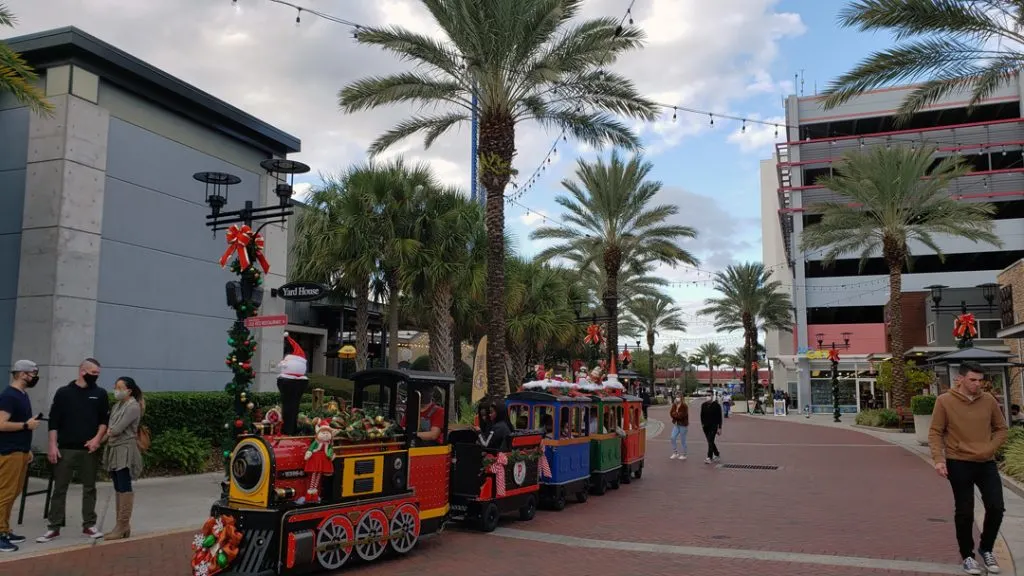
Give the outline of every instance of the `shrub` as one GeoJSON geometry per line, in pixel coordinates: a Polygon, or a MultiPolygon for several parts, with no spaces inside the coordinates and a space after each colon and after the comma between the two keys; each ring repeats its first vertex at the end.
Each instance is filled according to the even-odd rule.
{"type": "Polygon", "coordinates": [[[211,454],[211,445],[210,441],[197,435],[188,429],[180,428],[167,430],[154,437],[150,449],[145,456],[147,466],[162,469],[192,474],[202,472],[211,454]]]}
{"type": "MultiPolygon", "coordinates": [[[[197,436],[216,444],[224,437],[223,425],[226,420],[226,414],[232,409],[232,399],[222,391],[209,392],[153,392],[145,394],[146,411],[142,422],[149,427],[154,438],[166,431],[183,428],[191,431],[197,436]]],[[[279,403],[279,394],[275,392],[254,393],[249,394],[249,400],[258,406],[266,408],[279,403]]]]}
{"type": "Polygon", "coordinates": [[[855,419],[855,423],[859,425],[877,427],[895,427],[899,426],[900,418],[896,411],[888,409],[879,409],[875,410],[863,410],[856,415],[855,419]]]}
{"type": "Polygon", "coordinates": [[[732,400],[734,403],[738,403],[747,401],[747,400],[744,394],[740,393],[738,394],[734,394],[731,396],[732,400]]]}
{"type": "Polygon", "coordinates": [[[1005,473],[1020,481],[1024,481],[1024,441],[1019,438],[1004,445],[1002,466],[1005,473]]]}
{"type": "Polygon", "coordinates": [[[918,395],[911,398],[911,411],[913,415],[924,416],[928,416],[932,414],[936,400],[936,396],[932,395],[918,395]]]}
{"type": "Polygon", "coordinates": [[[1006,450],[1011,444],[1020,443],[1024,444],[1024,428],[1018,427],[1011,427],[1008,432],[1008,436],[1006,442],[997,450],[996,457],[997,460],[1003,460],[1006,450]]]}

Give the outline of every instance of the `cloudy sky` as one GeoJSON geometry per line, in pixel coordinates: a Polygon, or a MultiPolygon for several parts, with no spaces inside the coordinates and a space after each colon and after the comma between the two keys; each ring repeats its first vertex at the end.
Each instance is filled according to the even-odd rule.
{"type": "MultiPolygon", "coordinates": [[[[368,143],[409,113],[399,107],[343,116],[337,109],[337,91],[356,78],[405,70],[407,65],[376,49],[355,45],[349,27],[304,14],[296,26],[296,9],[261,0],[195,0],[7,0],[19,19],[18,35],[72,24],[302,139],[303,152],[295,157],[314,166],[309,185],[317,183],[316,173],[332,173],[364,158],[368,143]]],[[[887,39],[838,30],[834,24],[841,0],[635,0],[630,16],[647,33],[646,49],[624,57],[615,67],[652,99],[706,111],[783,122],[782,98],[795,90],[810,94],[871,50],[886,45],[887,39]]],[[[741,343],[735,336],[716,335],[708,320],[694,316],[704,298],[712,295],[708,280],[713,272],[735,261],[761,260],[759,160],[770,157],[776,138],[774,128],[719,119],[711,127],[708,116],[680,112],[674,122],[670,112],[654,123],[637,125],[656,178],[664,184],[659,200],[680,206],[677,222],[696,227],[700,236],[686,245],[701,261],[701,269],[666,269],[661,274],[675,283],[669,292],[685,310],[690,326],[686,334],[663,334],[661,344],[674,341],[686,350],[712,339],[731,349],[741,343]]],[[[576,159],[603,154],[568,142],[561,146],[535,186],[505,213],[520,252],[534,253],[543,246],[529,239],[530,231],[548,220],[557,223],[559,210],[552,200],[560,191],[560,180],[571,175],[576,159]]],[[[292,0],[296,3],[363,25],[399,25],[430,34],[438,32],[416,0],[292,0]]],[[[469,188],[469,131],[467,125],[425,150],[416,139],[395,150],[411,159],[429,162],[443,179],[469,188]]],[[[518,128],[516,169],[528,175],[542,162],[556,135],[527,124],[518,128]]],[[[622,17],[629,0],[589,0],[584,16],[622,17]]]]}

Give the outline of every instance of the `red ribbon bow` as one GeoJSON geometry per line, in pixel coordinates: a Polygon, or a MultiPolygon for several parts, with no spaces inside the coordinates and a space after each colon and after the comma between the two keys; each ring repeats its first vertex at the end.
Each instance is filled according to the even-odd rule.
{"type": "Polygon", "coordinates": [[[550,465],[546,456],[543,440],[538,449],[540,454],[539,458],[538,469],[539,476],[546,478],[551,478],[552,476],[550,465]]]}
{"type": "Polygon", "coordinates": [[[601,330],[599,325],[593,324],[588,326],[586,335],[584,341],[587,344],[599,344],[601,340],[601,330]]]}
{"type": "Polygon", "coordinates": [[[236,224],[229,227],[226,233],[226,239],[228,247],[220,259],[220,266],[225,267],[233,254],[237,254],[240,267],[243,271],[248,268],[250,264],[247,247],[253,236],[252,229],[246,225],[239,226],[236,224]]]}
{"type": "Polygon", "coordinates": [[[974,339],[977,335],[976,321],[974,315],[970,313],[966,313],[958,316],[955,321],[953,334],[957,339],[968,338],[974,339]]]}
{"type": "Polygon", "coordinates": [[[254,236],[255,255],[264,273],[269,273],[270,266],[264,254],[265,241],[263,236],[257,232],[254,236]]]}
{"type": "Polygon", "coordinates": [[[831,362],[839,362],[839,354],[838,350],[834,349],[828,349],[828,360],[831,362]]]}

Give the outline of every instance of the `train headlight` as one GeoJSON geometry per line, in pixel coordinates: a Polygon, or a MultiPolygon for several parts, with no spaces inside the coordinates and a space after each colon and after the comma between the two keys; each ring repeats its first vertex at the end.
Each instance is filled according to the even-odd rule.
{"type": "Polygon", "coordinates": [[[250,493],[259,487],[266,463],[260,451],[254,445],[245,445],[238,449],[231,465],[231,474],[236,486],[243,492],[250,493]]]}

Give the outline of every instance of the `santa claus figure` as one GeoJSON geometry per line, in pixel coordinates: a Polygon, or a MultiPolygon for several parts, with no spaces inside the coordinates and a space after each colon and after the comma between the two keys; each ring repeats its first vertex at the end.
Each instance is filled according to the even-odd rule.
{"type": "Polygon", "coordinates": [[[304,472],[308,475],[309,481],[304,502],[309,503],[316,503],[320,501],[319,491],[322,475],[332,476],[334,471],[333,462],[333,450],[332,445],[335,432],[328,420],[314,419],[315,437],[305,454],[304,472]]]}
{"type": "Polygon", "coordinates": [[[296,435],[299,403],[308,386],[308,379],[306,375],[307,363],[306,355],[299,344],[285,332],[284,339],[290,350],[278,364],[280,372],[277,382],[278,389],[281,395],[281,432],[285,435],[296,435]]]}

